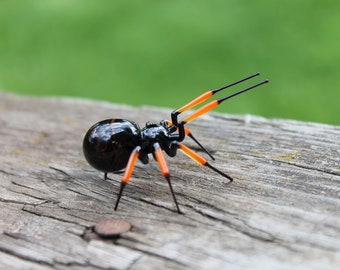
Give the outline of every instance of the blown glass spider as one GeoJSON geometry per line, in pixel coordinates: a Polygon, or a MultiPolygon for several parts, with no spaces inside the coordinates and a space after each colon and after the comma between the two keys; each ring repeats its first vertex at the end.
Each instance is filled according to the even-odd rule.
{"type": "Polygon", "coordinates": [[[119,171],[125,168],[125,171],[121,180],[120,188],[114,209],[117,210],[123,191],[131,176],[136,160],[139,159],[142,163],[146,164],[150,161],[148,155],[152,154],[159,166],[161,172],[167,181],[178,213],[181,213],[170,179],[170,173],[163,152],[172,157],[176,156],[177,150],[180,150],[199,164],[208,167],[229,180],[229,183],[233,181],[232,177],[211,165],[207,160],[182,143],[187,135],[194,140],[197,145],[213,159],[213,157],[185,126],[188,123],[214,108],[226,100],[230,98],[269,82],[265,80],[227,96],[207,103],[190,114],[182,120],[178,121],[178,115],[199,104],[218,92],[259,75],[259,72],[247,77],[217,89],[207,91],[185,105],[175,110],[171,114],[171,121],[167,120],[161,120],[159,124],[147,122],[144,128],[140,129],[136,123],[125,119],[109,119],[101,121],[93,125],[87,132],[83,141],[83,151],[86,159],[91,166],[100,171],[104,172],[104,178],[107,179],[107,173],[119,171]]]}

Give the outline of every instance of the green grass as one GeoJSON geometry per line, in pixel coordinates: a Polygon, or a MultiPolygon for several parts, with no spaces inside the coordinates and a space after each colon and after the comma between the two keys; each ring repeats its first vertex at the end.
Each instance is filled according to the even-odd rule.
{"type": "Polygon", "coordinates": [[[0,88],[8,91],[36,95],[59,95],[76,96],[134,105],[151,105],[172,108],[179,107],[205,90],[218,87],[258,71],[262,72],[262,77],[270,79],[270,83],[251,93],[245,94],[223,104],[217,110],[230,113],[249,114],[327,123],[339,125],[340,76],[340,22],[339,18],[340,2],[335,0],[319,1],[315,0],[283,1],[260,0],[256,1],[235,0],[185,1],[179,0],[165,1],[153,0],[147,1],[44,0],[0,1],[0,88]]]}

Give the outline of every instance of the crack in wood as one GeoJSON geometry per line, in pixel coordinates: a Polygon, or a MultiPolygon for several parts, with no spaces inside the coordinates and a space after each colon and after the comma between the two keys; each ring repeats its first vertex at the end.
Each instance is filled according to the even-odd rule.
{"type": "Polygon", "coordinates": [[[62,169],[51,166],[49,166],[49,168],[60,173],[64,175],[69,179],[74,179],[77,178],[69,174],[62,169]]]}
{"type": "Polygon", "coordinates": [[[270,233],[253,228],[245,223],[245,221],[239,219],[235,213],[231,213],[225,210],[220,209],[203,201],[195,199],[200,203],[195,204],[201,207],[191,205],[186,205],[197,213],[203,216],[213,220],[219,221],[226,225],[230,228],[255,239],[267,242],[275,242],[276,239],[270,233]],[[203,209],[200,205],[205,205],[211,209],[203,209]],[[228,220],[224,217],[229,216],[228,220]]]}
{"type": "MultiPolygon", "coordinates": [[[[19,250],[13,249],[13,247],[0,244],[0,251],[6,252],[6,253],[25,260],[49,266],[53,266],[53,262],[52,261],[42,257],[43,256],[31,256],[35,254],[33,254],[26,251],[25,248],[19,250]]],[[[20,240],[29,243],[26,236],[18,234],[19,233],[13,233],[4,231],[2,235],[7,236],[16,240],[20,240]]],[[[1,240],[4,241],[4,239],[1,240]]]]}
{"type": "MultiPolygon", "coordinates": [[[[85,228],[85,226],[79,222],[72,221],[67,218],[70,216],[72,216],[73,215],[69,213],[64,217],[66,218],[61,218],[57,216],[52,213],[47,214],[43,212],[39,211],[39,209],[36,209],[36,205],[31,206],[26,204],[22,209],[22,211],[32,214],[39,217],[49,218],[49,219],[69,224],[77,225],[85,228]]],[[[76,218],[79,219],[79,216],[75,215],[76,218]]]]}
{"type": "MultiPolygon", "coordinates": [[[[141,252],[144,254],[164,260],[163,265],[168,261],[177,266],[181,269],[184,267],[188,268],[192,267],[192,265],[186,264],[180,261],[176,260],[175,260],[171,257],[165,255],[161,253],[161,251],[157,248],[137,244],[135,241],[130,241],[127,239],[123,239],[126,241],[119,241],[118,245],[120,245],[130,249],[133,250],[141,252]]],[[[134,264],[136,264],[137,260],[134,264]]]]}
{"type": "MultiPolygon", "coordinates": [[[[23,244],[25,248],[22,250],[16,250],[9,247],[5,247],[0,244],[0,251],[2,251],[13,256],[32,262],[36,263],[39,265],[43,265],[58,268],[58,266],[65,266],[70,267],[74,266],[85,267],[92,266],[98,269],[108,269],[104,267],[98,267],[98,265],[92,264],[88,261],[84,260],[84,263],[74,260],[67,254],[67,250],[64,252],[62,252],[58,249],[54,249],[50,246],[41,244],[44,242],[36,243],[35,240],[27,238],[26,236],[21,234],[4,231],[3,234],[13,239],[23,241],[28,244],[23,244]],[[64,262],[62,260],[54,259],[52,260],[45,257],[34,256],[35,253],[31,253],[29,250],[25,251],[26,245],[27,246],[32,245],[30,244],[37,245],[43,249],[49,250],[49,251],[62,256],[69,257],[70,261],[64,262]]],[[[43,254],[40,255],[43,256],[43,254]]]]}
{"type": "MultiPolygon", "coordinates": [[[[148,204],[154,206],[158,207],[159,208],[165,209],[169,211],[177,213],[177,210],[175,208],[171,208],[164,205],[162,205],[160,201],[154,201],[153,199],[153,201],[143,198],[138,198],[137,200],[148,204]]],[[[170,196],[169,199],[171,199],[170,196]]],[[[168,204],[167,202],[166,204],[168,204]]]]}
{"type": "Polygon", "coordinates": [[[5,171],[7,170],[0,169],[0,173],[2,173],[6,175],[12,176],[16,176],[17,175],[11,172],[5,171]]]}
{"type": "Polygon", "coordinates": [[[326,168],[320,169],[319,168],[306,165],[302,164],[285,161],[278,159],[271,159],[275,162],[286,164],[292,166],[310,171],[314,171],[335,176],[340,176],[340,170],[339,172],[335,171],[332,171],[326,168]]]}

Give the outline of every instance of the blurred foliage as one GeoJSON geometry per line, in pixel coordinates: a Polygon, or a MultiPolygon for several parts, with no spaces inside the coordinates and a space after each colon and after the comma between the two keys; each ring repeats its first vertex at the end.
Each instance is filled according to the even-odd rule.
{"type": "MultiPolygon", "coordinates": [[[[118,0],[114,1],[76,0],[9,0],[0,2],[0,88],[13,92],[37,95],[57,95],[78,96],[134,105],[150,105],[177,108],[208,89],[216,88],[260,70],[261,77],[270,79],[270,83],[254,91],[235,98],[220,106],[217,111],[241,114],[249,113],[268,117],[289,118],[340,125],[339,107],[340,93],[340,22],[339,17],[340,1],[328,0],[273,1],[269,0],[248,1],[242,0],[228,0],[192,1],[188,0],[156,1],[118,0]]],[[[262,78],[251,80],[256,83],[262,78]]]]}

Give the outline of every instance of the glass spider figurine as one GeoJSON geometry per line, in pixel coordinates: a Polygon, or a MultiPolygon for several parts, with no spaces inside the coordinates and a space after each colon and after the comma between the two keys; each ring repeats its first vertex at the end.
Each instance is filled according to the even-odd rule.
{"type": "Polygon", "coordinates": [[[140,129],[136,123],[128,120],[120,119],[109,119],[101,121],[93,125],[87,132],[83,141],[83,150],[85,158],[91,166],[100,171],[104,172],[104,178],[107,179],[107,173],[120,171],[125,168],[125,171],[121,180],[120,188],[114,209],[117,210],[123,191],[131,176],[136,160],[139,159],[142,163],[146,164],[150,161],[148,155],[152,154],[159,166],[161,172],[167,181],[178,213],[181,213],[177,200],[170,181],[170,173],[164,156],[163,151],[170,157],[174,157],[178,149],[199,164],[208,167],[229,180],[229,184],[233,180],[228,174],[224,173],[210,164],[201,156],[183,144],[182,141],[188,136],[205,152],[213,159],[213,157],[184,125],[212,109],[220,104],[224,101],[230,98],[257,87],[268,82],[268,80],[261,81],[242,90],[222,98],[211,101],[201,107],[182,120],[178,121],[178,115],[187,110],[203,102],[213,95],[220,91],[245,81],[259,75],[259,72],[252,75],[217,89],[208,91],[199,96],[190,102],[171,113],[171,121],[167,120],[163,120],[158,124],[147,122],[144,128],[140,129]]]}

